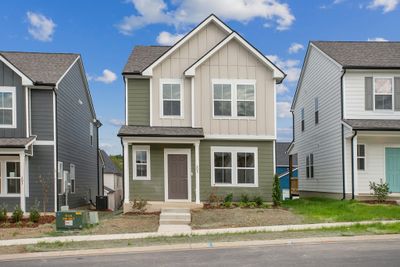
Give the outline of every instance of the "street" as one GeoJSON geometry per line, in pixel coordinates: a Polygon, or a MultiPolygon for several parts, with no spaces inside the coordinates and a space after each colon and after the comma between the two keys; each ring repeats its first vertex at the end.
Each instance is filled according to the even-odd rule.
{"type": "Polygon", "coordinates": [[[257,247],[223,248],[214,248],[194,250],[154,252],[123,254],[57,258],[27,260],[10,262],[0,262],[0,266],[14,267],[21,266],[94,266],[98,267],[105,266],[144,266],[148,267],[153,266],[262,266],[322,266],[326,267],[331,266],[377,266],[381,267],[388,266],[400,266],[400,240],[378,241],[374,241],[341,242],[333,243],[308,244],[263,246],[257,247]]]}

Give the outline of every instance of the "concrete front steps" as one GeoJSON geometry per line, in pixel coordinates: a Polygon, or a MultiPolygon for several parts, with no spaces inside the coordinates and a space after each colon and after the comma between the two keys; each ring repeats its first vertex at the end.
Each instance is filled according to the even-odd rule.
{"type": "Polygon", "coordinates": [[[190,224],[191,220],[191,216],[190,209],[186,208],[162,208],[161,210],[158,233],[159,232],[190,232],[191,230],[190,224]]]}

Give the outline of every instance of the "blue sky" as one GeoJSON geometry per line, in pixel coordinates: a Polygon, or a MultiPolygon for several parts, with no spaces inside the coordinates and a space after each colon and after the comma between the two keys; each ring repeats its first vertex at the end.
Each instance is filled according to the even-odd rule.
{"type": "Polygon", "coordinates": [[[33,0],[1,0],[0,5],[0,50],[58,52],[73,52],[82,54],[97,114],[103,125],[101,129],[100,146],[113,155],[121,152],[120,142],[116,135],[120,126],[124,119],[124,88],[121,72],[134,45],[171,44],[212,12],[222,19],[283,69],[288,75],[284,85],[279,87],[278,102],[278,140],[291,140],[291,117],[289,109],[307,45],[310,40],[366,40],[395,41],[400,39],[400,0],[216,0],[90,0],[47,1],[33,0]]]}

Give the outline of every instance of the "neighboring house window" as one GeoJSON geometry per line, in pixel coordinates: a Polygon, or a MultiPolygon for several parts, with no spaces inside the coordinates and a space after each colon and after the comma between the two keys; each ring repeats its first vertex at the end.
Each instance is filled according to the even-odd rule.
{"type": "Polygon", "coordinates": [[[249,80],[212,80],[213,96],[213,113],[214,117],[219,118],[217,117],[223,118],[227,117],[236,118],[248,118],[246,117],[255,118],[256,108],[255,96],[256,94],[255,81],[249,80]]]}
{"type": "Polygon", "coordinates": [[[305,129],[305,119],[304,108],[302,108],[301,111],[301,130],[304,131],[305,129]]]}
{"type": "Polygon", "coordinates": [[[7,190],[7,194],[19,194],[20,192],[20,163],[18,162],[13,162],[7,161],[6,164],[6,170],[7,190]]]}
{"type": "Polygon", "coordinates": [[[75,166],[74,164],[70,164],[70,191],[71,193],[75,193],[76,186],[75,177],[75,166]]]}
{"type": "Polygon", "coordinates": [[[214,107],[214,116],[231,116],[232,112],[232,98],[231,85],[229,84],[215,84],[213,85],[214,107]]]}
{"type": "Polygon", "coordinates": [[[318,124],[319,122],[319,101],[317,97],[315,99],[315,124],[318,124]]]}
{"type": "Polygon", "coordinates": [[[357,147],[357,166],[358,170],[363,170],[364,172],[366,165],[366,158],[365,145],[363,144],[358,144],[357,147]]]}
{"type": "Polygon", "coordinates": [[[0,128],[15,128],[16,126],[16,91],[15,87],[0,87],[0,128]]]}
{"type": "Polygon", "coordinates": [[[182,86],[181,80],[161,80],[161,93],[162,97],[161,106],[161,117],[182,117],[182,101],[183,97],[182,86]]]}
{"type": "Polygon", "coordinates": [[[392,110],[393,108],[393,79],[391,78],[375,78],[374,81],[374,85],[375,105],[375,109],[378,110],[392,110]]]}
{"type": "Polygon", "coordinates": [[[313,154],[308,154],[306,157],[306,177],[309,178],[314,178],[314,161],[313,154]]]}
{"type": "Polygon", "coordinates": [[[94,143],[94,137],[93,139],[94,131],[94,126],[92,122],[90,122],[90,143],[92,147],[94,143]]]}
{"type": "Polygon", "coordinates": [[[258,186],[257,152],[257,148],[251,147],[247,148],[245,147],[212,147],[211,150],[212,174],[211,172],[212,180],[212,186],[236,186],[241,187],[258,186]]]}
{"type": "Polygon", "coordinates": [[[133,179],[138,180],[149,180],[151,179],[150,172],[150,146],[133,146],[133,179]]]}
{"type": "Polygon", "coordinates": [[[58,168],[57,177],[57,186],[58,194],[60,195],[65,193],[65,186],[63,176],[63,162],[58,162],[57,166],[58,164],[57,170],[58,168]]]}

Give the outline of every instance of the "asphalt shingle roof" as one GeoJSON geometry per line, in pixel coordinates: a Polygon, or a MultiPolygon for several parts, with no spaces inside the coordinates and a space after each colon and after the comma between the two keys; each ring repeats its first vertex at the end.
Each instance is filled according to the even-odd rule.
{"type": "Polygon", "coordinates": [[[123,72],[125,74],[140,74],[141,72],[155,61],[171,47],[169,46],[135,46],[131,53],[125,66],[123,72]]]}
{"type": "MultiPolygon", "coordinates": [[[[290,142],[276,142],[276,165],[279,166],[288,166],[289,164],[289,156],[286,152],[290,144],[290,142]]],[[[293,156],[293,166],[297,166],[297,156],[293,156]]]]}
{"type": "Polygon", "coordinates": [[[122,126],[117,136],[131,136],[154,137],[204,137],[204,133],[202,128],[180,127],[161,127],[155,126],[157,127],[141,126],[122,126]]]}
{"type": "Polygon", "coordinates": [[[32,136],[28,138],[0,138],[0,148],[24,148],[28,143],[32,141],[37,137],[34,136],[32,136]]]}
{"type": "Polygon", "coordinates": [[[344,122],[351,126],[354,130],[400,130],[400,120],[380,120],[360,119],[346,119],[348,120],[344,120],[344,122]]]}
{"type": "Polygon", "coordinates": [[[104,150],[100,150],[101,156],[103,160],[104,168],[104,173],[121,174],[121,172],[116,166],[108,155],[104,150]]]}
{"type": "Polygon", "coordinates": [[[6,59],[18,69],[35,83],[40,84],[49,84],[54,85],[63,75],[77,58],[80,54],[58,53],[47,53],[25,52],[7,52],[3,51],[5,52],[0,52],[0,55],[6,59]]]}
{"type": "Polygon", "coordinates": [[[341,65],[346,68],[400,68],[400,42],[348,42],[326,41],[313,41],[312,44],[313,44],[341,65]]]}

